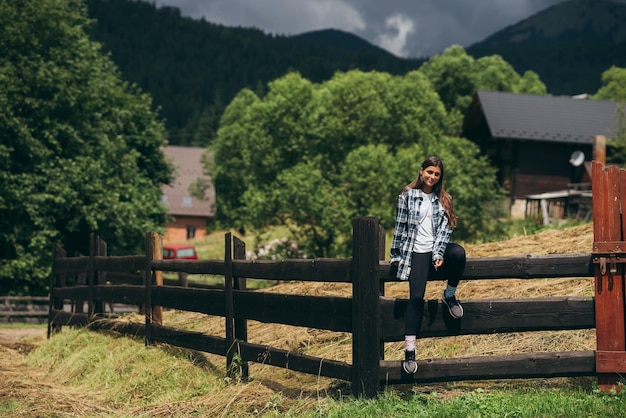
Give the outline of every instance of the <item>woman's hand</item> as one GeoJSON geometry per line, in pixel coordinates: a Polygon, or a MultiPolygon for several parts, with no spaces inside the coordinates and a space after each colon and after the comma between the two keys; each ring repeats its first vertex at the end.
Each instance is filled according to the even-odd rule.
{"type": "Polygon", "coordinates": [[[442,259],[438,259],[433,262],[434,268],[436,270],[442,266],[444,262],[444,260],[442,259]]]}
{"type": "Polygon", "coordinates": [[[398,261],[390,263],[389,277],[395,278],[397,276],[398,266],[399,262],[396,262],[398,261]]]}

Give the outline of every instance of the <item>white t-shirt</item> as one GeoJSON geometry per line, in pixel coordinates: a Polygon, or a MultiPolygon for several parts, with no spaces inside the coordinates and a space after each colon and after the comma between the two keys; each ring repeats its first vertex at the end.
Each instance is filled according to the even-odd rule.
{"type": "Polygon", "coordinates": [[[417,237],[414,243],[414,247],[412,251],[418,253],[432,252],[435,239],[433,225],[433,203],[434,193],[429,194],[424,194],[424,198],[421,204],[418,222],[418,230],[417,237]]]}

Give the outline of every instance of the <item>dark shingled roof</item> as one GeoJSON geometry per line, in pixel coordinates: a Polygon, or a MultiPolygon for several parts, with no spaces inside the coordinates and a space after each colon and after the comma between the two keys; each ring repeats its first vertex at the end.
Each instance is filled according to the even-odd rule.
{"type": "Polygon", "coordinates": [[[209,217],[214,215],[213,205],[215,201],[215,192],[212,186],[206,191],[206,200],[200,200],[191,196],[188,190],[191,183],[198,178],[209,178],[203,174],[203,168],[201,162],[201,158],[204,148],[194,147],[172,146],[167,146],[164,149],[165,156],[169,158],[175,167],[174,180],[171,185],[165,185],[162,187],[164,203],[168,206],[168,213],[173,216],[194,216],[209,217]]]}
{"type": "Polygon", "coordinates": [[[558,142],[592,144],[595,135],[614,136],[618,125],[618,103],[610,101],[574,98],[570,97],[549,96],[483,91],[477,91],[469,111],[464,121],[463,131],[467,137],[472,138],[472,131],[478,127],[484,116],[492,137],[497,138],[549,141],[558,142]]]}

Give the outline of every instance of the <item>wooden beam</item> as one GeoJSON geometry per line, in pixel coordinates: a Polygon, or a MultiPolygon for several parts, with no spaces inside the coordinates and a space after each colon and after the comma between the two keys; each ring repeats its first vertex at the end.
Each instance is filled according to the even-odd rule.
{"type": "MultiPolygon", "coordinates": [[[[615,271],[611,268],[604,268],[599,264],[595,264],[595,310],[597,351],[615,351],[622,352],[626,350],[626,344],[624,314],[624,264],[615,264],[615,271]]],[[[615,166],[606,166],[596,161],[592,161],[592,168],[593,220],[594,228],[594,243],[612,242],[623,241],[624,220],[621,215],[622,199],[626,197],[626,176],[615,166]]],[[[615,373],[598,373],[598,387],[605,392],[609,392],[618,386],[618,377],[615,373]]],[[[603,370],[608,364],[597,364],[598,368],[603,370]]]]}
{"type": "Polygon", "coordinates": [[[258,363],[270,365],[310,374],[350,381],[352,366],[344,362],[315,357],[296,352],[279,349],[268,346],[253,344],[241,341],[236,341],[236,349],[243,361],[252,361],[258,363]]]}
{"type": "MultiPolygon", "coordinates": [[[[439,300],[430,300],[425,302],[423,323],[420,338],[451,336],[457,335],[492,334],[496,333],[553,330],[593,329],[595,326],[593,297],[552,297],[549,298],[499,299],[462,301],[466,315],[459,320],[453,320],[439,300]]],[[[385,341],[404,341],[404,315],[407,299],[381,298],[381,305],[381,338],[385,341]]]]}
{"type": "Polygon", "coordinates": [[[622,374],[626,373],[626,352],[608,351],[596,351],[596,364],[597,372],[600,373],[622,374]]]}
{"type": "Polygon", "coordinates": [[[592,376],[596,373],[595,362],[595,356],[593,351],[573,351],[569,352],[547,352],[501,356],[485,356],[461,358],[429,359],[418,359],[418,372],[412,376],[402,372],[401,361],[381,361],[380,378],[382,384],[413,383],[422,383],[469,380],[528,378],[541,378],[587,376],[592,376]]]}
{"type": "MultiPolygon", "coordinates": [[[[163,248],[162,237],[155,232],[151,232],[152,248],[152,253],[151,260],[158,260],[163,258],[163,248]]],[[[163,307],[157,304],[153,304],[152,309],[152,321],[157,324],[163,325],[163,307]]],[[[163,287],[163,276],[162,272],[158,270],[154,270],[152,273],[152,277],[154,288],[163,287]]]]}
{"type": "Polygon", "coordinates": [[[352,392],[355,397],[363,396],[367,398],[376,397],[379,389],[378,375],[380,356],[380,315],[378,270],[379,260],[379,223],[375,218],[365,217],[360,217],[353,220],[353,252],[351,272],[353,286],[352,305],[352,356],[353,360],[352,377],[352,392]]]}

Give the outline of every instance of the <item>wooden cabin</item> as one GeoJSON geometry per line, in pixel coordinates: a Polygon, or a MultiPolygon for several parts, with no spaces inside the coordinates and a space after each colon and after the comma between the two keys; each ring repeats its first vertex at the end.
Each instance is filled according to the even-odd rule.
{"type": "Polygon", "coordinates": [[[477,91],[464,120],[462,135],[478,144],[483,155],[487,155],[498,170],[498,181],[510,197],[510,216],[524,218],[527,214],[527,199],[534,197],[540,200],[542,194],[564,195],[555,192],[580,189],[579,184],[590,182],[589,163],[593,158],[594,137],[601,136],[609,138],[615,134],[618,124],[618,102],[558,96],[546,96],[484,91],[477,91]]]}
{"type": "Polygon", "coordinates": [[[167,205],[169,213],[174,219],[166,225],[167,229],[164,238],[164,242],[180,242],[205,236],[208,222],[214,216],[215,191],[212,185],[208,189],[203,200],[190,196],[189,187],[199,177],[209,182],[209,177],[203,174],[203,167],[201,161],[201,157],[205,149],[197,147],[167,146],[164,150],[166,157],[170,159],[175,167],[175,178],[172,184],[162,186],[163,202],[167,205]]]}

